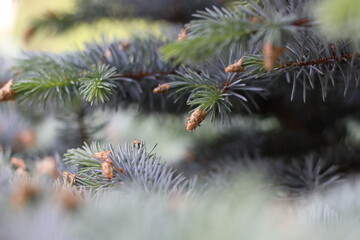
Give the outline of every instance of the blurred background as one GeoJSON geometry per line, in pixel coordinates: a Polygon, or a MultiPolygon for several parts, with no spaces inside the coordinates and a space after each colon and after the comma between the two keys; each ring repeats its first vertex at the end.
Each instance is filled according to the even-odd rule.
{"type": "MultiPolygon", "coordinates": [[[[357,156],[360,139],[360,125],[358,119],[359,94],[356,88],[344,98],[342,92],[334,88],[325,102],[321,98],[319,89],[309,92],[304,104],[302,88],[298,88],[293,93],[294,99],[290,100],[292,84],[273,85],[269,91],[272,95],[266,100],[257,98],[260,108],[258,115],[236,114],[232,115],[232,125],[224,125],[215,120],[212,124],[208,119],[194,132],[184,131],[187,115],[175,114],[139,112],[139,106],[131,106],[116,111],[104,110],[96,110],[83,119],[92,132],[88,132],[92,140],[116,144],[137,139],[145,141],[150,149],[157,144],[156,152],[163,160],[174,163],[180,160],[185,160],[207,164],[214,160],[257,158],[270,157],[275,159],[280,158],[287,162],[291,162],[293,158],[299,158],[301,163],[308,154],[330,157],[329,162],[344,163],[343,154],[352,164],[359,165],[355,160],[357,156]],[[333,154],[334,148],[339,154],[333,154]],[[342,152],[352,152],[344,155],[342,152]]],[[[45,2],[40,0],[1,0],[0,13],[0,83],[10,79],[12,74],[9,70],[26,51],[40,51],[60,53],[85,49],[85,43],[109,41],[119,39],[125,42],[137,37],[152,35],[169,39],[174,39],[196,11],[215,6],[224,6],[231,1],[221,0],[154,0],[150,1],[140,0],[66,0],[62,1],[50,0],[45,2]]],[[[81,146],[81,141],[75,136],[79,129],[79,122],[75,115],[65,113],[61,116],[47,113],[38,113],[39,109],[16,106],[16,111],[10,102],[6,113],[2,111],[0,117],[0,126],[5,126],[1,136],[9,136],[0,141],[11,142],[15,145],[30,147],[32,153],[44,150],[46,154],[51,154],[55,151],[61,154],[69,148],[81,146]],[[19,143],[18,134],[26,139],[19,143]]],[[[343,167],[349,172],[355,165],[351,165],[343,167]]]]}

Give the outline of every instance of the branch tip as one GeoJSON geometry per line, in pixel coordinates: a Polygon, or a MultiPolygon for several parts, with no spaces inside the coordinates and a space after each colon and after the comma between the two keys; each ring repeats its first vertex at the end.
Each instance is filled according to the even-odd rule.
{"type": "Polygon", "coordinates": [[[170,85],[167,83],[163,83],[165,84],[159,84],[159,86],[153,89],[153,93],[164,93],[168,92],[169,88],[170,90],[170,85]]]}
{"type": "Polygon", "coordinates": [[[187,121],[186,129],[187,131],[191,131],[200,126],[201,122],[203,122],[206,117],[208,113],[208,111],[205,111],[200,108],[197,108],[191,115],[188,119],[187,117],[188,123],[187,121]]]}
{"type": "Polygon", "coordinates": [[[16,94],[12,89],[13,84],[13,80],[9,80],[0,90],[0,102],[10,101],[11,100],[15,100],[16,94]]]}
{"type": "Polygon", "coordinates": [[[225,71],[229,73],[238,72],[245,72],[245,68],[242,66],[244,57],[241,58],[235,63],[225,68],[225,71]]]}

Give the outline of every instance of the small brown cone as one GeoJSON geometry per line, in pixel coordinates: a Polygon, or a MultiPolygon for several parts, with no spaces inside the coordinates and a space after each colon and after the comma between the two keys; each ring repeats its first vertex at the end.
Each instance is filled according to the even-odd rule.
{"type": "Polygon", "coordinates": [[[105,161],[103,161],[105,162],[101,164],[102,168],[103,175],[108,179],[112,179],[113,177],[113,169],[111,164],[105,161]]]}
{"type": "Polygon", "coordinates": [[[30,148],[35,145],[36,141],[36,134],[35,130],[31,129],[29,129],[19,133],[15,140],[15,147],[19,149],[28,148],[30,148]]]}
{"type": "Polygon", "coordinates": [[[159,84],[159,86],[153,89],[153,93],[164,93],[168,92],[169,88],[170,90],[170,85],[167,83],[163,83],[165,84],[159,84]]]}
{"type": "Polygon", "coordinates": [[[141,140],[137,139],[134,139],[133,142],[134,145],[140,145],[142,143],[141,140]]]}
{"type": "Polygon", "coordinates": [[[110,158],[107,156],[113,152],[111,151],[103,151],[101,152],[96,153],[92,156],[95,158],[99,158],[106,162],[109,162],[107,163],[112,164],[112,162],[110,158]]]}
{"type": "Polygon", "coordinates": [[[0,102],[10,101],[11,100],[15,100],[16,95],[14,91],[12,90],[13,80],[9,80],[0,90],[0,102]]]}
{"type": "Polygon", "coordinates": [[[76,182],[76,175],[70,172],[66,172],[66,171],[62,173],[64,179],[66,183],[71,184],[69,185],[74,185],[76,182]]]}
{"type": "Polygon", "coordinates": [[[284,48],[280,46],[281,47],[277,47],[272,44],[273,43],[268,42],[263,45],[264,61],[264,68],[269,71],[273,70],[275,67],[278,60],[278,59],[284,50],[284,48]]]}
{"type": "Polygon", "coordinates": [[[188,28],[186,28],[182,29],[182,30],[178,35],[178,39],[176,40],[181,41],[182,41],[186,39],[187,37],[188,28]]]}
{"type": "Polygon", "coordinates": [[[245,72],[245,68],[242,66],[243,62],[243,56],[242,58],[237,61],[237,62],[233,64],[228,66],[228,67],[224,70],[229,73],[232,72],[245,72]]]}
{"type": "Polygon", "coordinates": [[[188,120],[186,127],[187,132],[188,131],[191,131],[198,127],[201,123],[206,117],[208,113],[208,111],[204,111],[199,108],[197,108],[191,115],[187,120],[188,120]]]}

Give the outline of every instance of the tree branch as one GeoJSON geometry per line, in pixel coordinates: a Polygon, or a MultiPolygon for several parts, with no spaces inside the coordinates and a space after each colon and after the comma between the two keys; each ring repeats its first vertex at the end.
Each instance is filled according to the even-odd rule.
{"type": "Polygon", "coordinates": [[[335,56],[320,58],[312,60],[302,61],[296,61],[283,64],[281,64],[279,68],[282,69],[289,67],[297,67],[314,65],[325,64],[335,62],[333,61],[341,62],[347,59],[350,59],[355,56],[356,57],[360,57],[360,54],[355,55],[348,53],[349,54],[344,54],[339,57],[335,56]]]}

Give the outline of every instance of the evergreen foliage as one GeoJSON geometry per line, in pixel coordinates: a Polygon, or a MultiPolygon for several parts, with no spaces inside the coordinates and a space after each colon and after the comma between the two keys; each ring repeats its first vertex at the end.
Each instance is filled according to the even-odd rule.
{"type": "Polygon", "coordinates": [[[178,27],[158,37],[149,33],[126,41],[118,40],[88,43],[83,50],[55,54],[47,52],[25,52],[18,57],[15,64],[0,64],[0,239],[48,239],[52,233],[59,232],[58,239],[107,239],[236,239],[332,239],[357,237],[359,183],[357,179],[360,170],[359,157],[360,106],[358,36],[350,34],[359,23],[353,11],[348,11],[353,1],[346,1],[338,15],[325,16],[336,5],[335,1],[259,0],[233,1],[225,6],[225,1],[158,1],[147,8],[138,8],[144,1],[78,1],[75,13],[51,14],[33,26],[35,30],[44,26],[55,26],[58,31],[66,30],[79,22],[92,22],[104,16],[111,18],[146,16],[181,22],[189,20],[189,12],[200,8],[176,38],[178,27]],[[108,138],[97,139],[96,134],[104,135],[111,114],[135,104],[143,113],[162,114],[170,113],[179,118],[189,113],[186,131],[207,131],[198,127],[208,119],[217,136],[197,140],[177,166],[168,166],[155,155],[156,148],[148,151],[143,141],[135,140],[115,149],[108,138]],[[45,124],[61,125],[54,134],[42,133],[45,124]],[[339,36],[335,31],[351,21],[355,23],[339,36]],[[284,230],[284,223],[297,231],[298,236],[284,230]],[[109,222],[121,222],[115,229],[109,222]],[[338,19],[333,28],[328,22],[338,19]],[[131,5],[135,11],[124,12],[131,5]],[[107,224],[98,224],[98,217],[107,224]]]}

